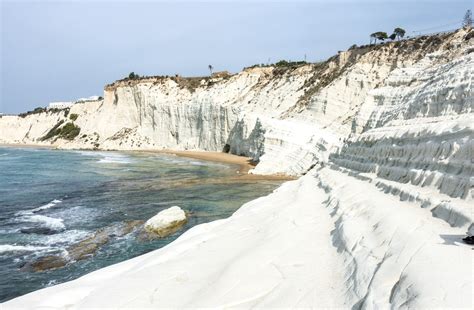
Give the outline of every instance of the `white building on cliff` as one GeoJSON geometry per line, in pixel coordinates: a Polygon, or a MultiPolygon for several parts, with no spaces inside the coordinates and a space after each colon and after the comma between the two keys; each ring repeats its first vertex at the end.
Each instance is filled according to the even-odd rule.
{"type": "Polygon", "coordinates": [[[63,109],[71,107],[75,102],[52,102],[48,104],[48,109],[63,109]]]}
{"type": "Polygon", "coordinates": [[[80,98],[75,101],[75,103],[80,103],[89,102],[98,101],[100,98],[100,96],[90,96],[92,97],[84,98],[80,98]]]}
{"type": "Polygon", "coordinates": [[[63,109],[68,108],[77,103],[82,103],[91,102],[95,101],[100,100],[101,97],[99,96],[90,96],[92,97],[84,98],[80,98],[75,101],[55,102],[53,102],[49,103],[48,108],[49,109],[63,109]]]}

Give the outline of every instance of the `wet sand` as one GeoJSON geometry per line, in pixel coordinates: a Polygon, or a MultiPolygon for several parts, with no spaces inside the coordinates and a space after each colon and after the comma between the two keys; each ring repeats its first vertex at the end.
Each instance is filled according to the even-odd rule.
{"type": "Polygon", "coordinates": [[[155,151],[144,151],[146,152],[150,152],[174,155],[184,157],[208,161],[239,165],[239,168],[236,172],[236,176],[234,181],[240,181],[271,180],[293,180],[297,178],[285,175],[257,175],[247,173],[257,165],[251,158],[222,152],[200,151],[185,151],[163,150],[157,150],[155,151]]]}
{"type": "Polygon", "coordinates": [[[33,148],[52,149],[56,149],[57,147],[53,145],[43,144],[29,144],[17,143],[19,144],[11,143],[0,143],[0,147],[4,147],[23,148],[33,148]]]}
{"type": "Polygon", "coordinates": [[[248,174],[249,170],[254,168],[256,164],[252,160],[251,158],[220,152],[194,151],[187,151],[161,150],[157,153],[161,153],[175,155],[182,157],[184,157],[208,161],[224,163],[239,165],[238,174],[248,174]]]}

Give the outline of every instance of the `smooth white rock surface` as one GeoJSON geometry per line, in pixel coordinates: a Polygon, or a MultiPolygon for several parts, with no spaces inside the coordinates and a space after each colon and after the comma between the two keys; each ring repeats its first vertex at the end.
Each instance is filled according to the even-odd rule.
{"type": "Polygon", "coordinates": [[[147,232],[154,233],[158,234],[161,238],[166,236],[175,229],[182,225],[187,221],[187,217],[185,211],[178,206],[173,206],[161,211],[151,218],[145,222],[144,227],[147,232]]]}

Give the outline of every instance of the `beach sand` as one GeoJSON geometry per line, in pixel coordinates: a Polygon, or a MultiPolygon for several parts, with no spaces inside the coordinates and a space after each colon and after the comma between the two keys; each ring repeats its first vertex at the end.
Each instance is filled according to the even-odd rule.
{"type": "Polygon", "coordinates": [[[293,180],[297,178],[287,175],[263,175],[249,174],[249,171],[255,167],[256,163],[251,158],[222,152],[202,151],[185,151],[163,150],[150,151],[148,150],[144,152],[150,152],[173,155],[207,161],[238,165],[240,167],[236,172],[236,176],[235,181],[241,181],[272,180],[293,180]]]}
{"type": "Polygon", "coordinates": [[[43,144],[39,144],[15,143],[0,143],[0,147],[22,148],[33,148],[52,149],[57,149],[57,147],[53,145],[43,144]]]}

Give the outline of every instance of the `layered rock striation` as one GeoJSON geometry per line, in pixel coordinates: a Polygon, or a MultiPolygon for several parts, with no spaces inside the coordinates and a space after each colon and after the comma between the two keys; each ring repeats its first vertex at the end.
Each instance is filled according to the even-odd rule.
{"type": "Polygon", "coordinates": [[[122,80],[106,86],[103,100],[77,104],[66,110],[47,111],[22,117],[4,116],[0,119],[0,143],[46,144],[64,148],[86,148],[127,150],[140,149],[161,149],[227,151],[235,154],[249,156],[260,163],[253,173],[284,173],[299,176],[316,164],[327,160],[328,155],[349,136],[402,121],[440,117],[453,117],[472,112],[472,93],[469,89],[472,78],[472,40],[464,40],[467,31],[461,30],[453,34],[423,38],[349,50],[320,63],[285,67],[264,67],[248,68],[237,74],[218,77],[191,78],[171,77],[155,77],[133,80],[122,80]],[[60,136],[48,137],[48,132],[57,125],[64,126],[71,121],[70,114],[79,115],[73,123],[80,128],[80,134],[68,139],[60,136]]]}
{"type": "Polygon", "coordinates": [[[303,176],[296,181],[287,183],[270,195],[245,205],[230,218],[196,227],[165,248],[97,272],[77,280],[14,300],[12,306],[22,306],[39,302],[50,290],[70,297],[40,304],[47,306],[62,306],[66,303],[86,307],[103,305],[131,307],[157,305],[175,307],[254,307],[285,306],[290,307],[417,308],[450,307],[472,308],[472,250],[459,240],[467,232],[474,235],[474,95],[472,90],[474,73],[474,45],[472,30],[461,29],[455,32],[348,50],[320,63],[294,66],[248,68],[237,74],[205,78],[153,77],[137,80],[122,80],[106,86],[103,100],[75,105],[69,109],[32,114],[24,117],[4,116],[0,119],[0,143],[52,145],[63,148],[132,149],[163,149],[223,151],[251,157],[259,164],[250,173],[303,176]],[[148,293],[130,290],[129,281],[144,283],[150,289],[148,293]],[[62,130],[69,122],[81,130],[76,136],[62,130]],[[107,305],[111,293],[123,292],[122,299],[107,305]],[[148,274],[166,275],[157,282],[150,281],[148,274]]]}

